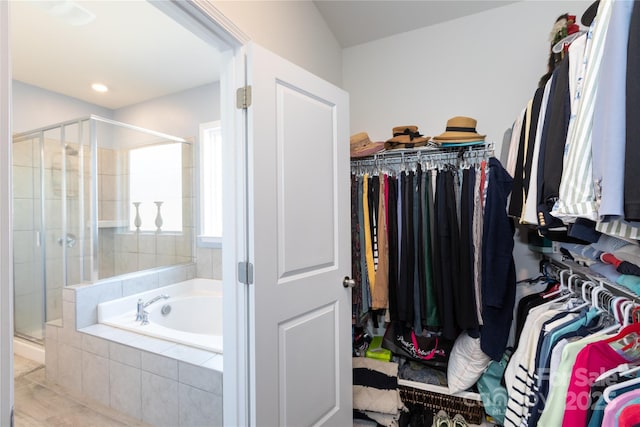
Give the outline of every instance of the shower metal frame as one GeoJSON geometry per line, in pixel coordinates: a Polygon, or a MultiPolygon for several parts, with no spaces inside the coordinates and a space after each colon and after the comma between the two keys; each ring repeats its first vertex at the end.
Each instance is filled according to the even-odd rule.
{"type": "MultiPolygon", "coordinates": [[[[93,154],[90,158],[90,206],[89,220],[91,225],[91,239],[90,254],[85,254],[83,248],[81,268],[80,273],[81,281],[92,283],[99,280],[99,272],[98,259],[99,255],[98,226],[98,143],[97,126],[98,122],[144,133],[153,136],[175,142],[189,143],[186,139],[122,122],[91,114],[86,116],[49,125],[23,132],[17,133],[12,136],[12,143],[31,138],[39,139],[40,175],[40,229],[37,233],[36,245],[40,246],[43,265],[42,272],[42,282],[44,295],[42,311],[44,322],[47,322],[47,310],[46,289],[47,283],[46,260],[46,245],[43,236],[47,223],[45,219],[45,175],[42,170],[45,166],[44,132],[60,129],[60,140],[63,145],[66,138],[65,130],[67,126],[78,125],[78,169],[84,173],[84,154],[85,146],[83,142],[84,122],[89,122],[89,146],[93,154]],[[85,269],[85,260],[88,256],[90,264],[90,270],[88,278],[85,269]]],[[[66,238],[68,213],[67,200],[67,162],[66,155],[62,155],[62,190],[63,198],[61,217],[63,228],[62,238],[66,238]]],[[[85,222],[84,211],[86,202],[84,197],[85,179],[80,179],[78,188],[80,217],[80,234],[78,238],[82,243],[85,239],[85,222]]],[[[62,273],[63,287],[69,286],[68,273],[67,245],[62,243],[62,258],[64,262],[62,273]]],[[[34,338],[18,334],[24,338],[34,341],[34,338]]]]}

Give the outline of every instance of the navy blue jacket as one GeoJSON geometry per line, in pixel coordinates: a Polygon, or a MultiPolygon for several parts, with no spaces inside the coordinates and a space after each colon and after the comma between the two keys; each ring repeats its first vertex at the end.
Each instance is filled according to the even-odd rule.
{"type": "Polygon", "coordinates": [[[488,183],[484,214],[482,250],[482,312],[483,324],[480,333],[482,351],[496,361],[500,360],[506,348],[513,317],[513,311],[515,300],[516,283],[515,267],[513,256],[514,241],[513,236],[515,231],[513,222],[507,215],[507,200],[512,187],[513,179],[496,158],[489,158],[488,183]]]}

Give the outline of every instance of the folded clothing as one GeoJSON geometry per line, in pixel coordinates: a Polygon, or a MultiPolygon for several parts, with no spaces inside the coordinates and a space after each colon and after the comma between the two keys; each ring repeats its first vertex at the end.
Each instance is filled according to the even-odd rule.
{"type": "Polygon", "coordinates": [[[640,266],[634,264],[627,261],[621,261],[617,268],[618,272],[624,275],[629,275],[640,276],[640,266]]]}
{"type": "Polygon", "coordinates": [[[631,263],[636,265],[640,265],[640,247],[636,244],[629,244],[625,246],[620,248],[619,248],[612,252],[617,258],[623,261],[627,261],[631,263]]]}
{"type": "Polygon", "coordinates": [[[377,412],[385,414],[398,415],[405,407],[400,397],[398,386],[398,364],[393,362],[388,362],[362,357],[356,357],[352,359],[353,363],[353,408],[357,410],[377,412]]]}
{"type": "Polygon", "coordinates": [[[589,270],[590,269],[611,281],[615,283],[618,278],[622,275],[616,270],[615,266],[601,262],[597,262],[589,266],[589,270]]]}
{"type": "Polygon", "coordinates": [[[591,245],[584,245],[572,243],[563,242],[559,245],[563,248],[567,250],[571,253],[580,256],[578,257],[586,258],[593,261],[597,261],[602,253],[602,251],[597,250],[591,245]]]}
{"type": "Polygon", "coordinates": [[[623,239],[606,234],[602,234],[596,243],[592,244],[593,248],[599,251],[613,253],[621,259],[623,259],[616,254],[616,251],[626,246],[631,245],[631,243],[623,239]]]}
{"type": "Polygon", "coordinates": [[[616,281],[616,283],[625,287],[630,290],[637,295],[640,295],[640,277],[632,275],[627,275],[621,274],[616,281]]]}
{"type": "Polygon", "coordinates": [[[604,262],[608,264],[610,264],[617,268],[620,264],[622,261],[616,258],[613,254],[609,253],[603,253],[600,257],[600,259],[604,262]]]}
{"type": "Polygon", "coordinates": [[[417,382],[442,386],[447,386],[447,377],[445,372],[426,366],[420,362],[406,361],[399,369],[398,374],[399,378],[417,382]]]}

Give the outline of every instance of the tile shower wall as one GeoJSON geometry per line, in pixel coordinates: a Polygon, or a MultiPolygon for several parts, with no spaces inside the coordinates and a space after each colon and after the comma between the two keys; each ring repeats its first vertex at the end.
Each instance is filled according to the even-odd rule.
{"type": "Polygon", "coordinates": [[[192,265],[141,274],[122,280],[107,281],[95,284],[68,288],[63,291],[64,307],[62,324],[47,323],[46,334],[46,374],[48,380],[55,382],[73,394],[83,395],[105,405],[155,426],[222,426],[222,355],[217,354],[135,334],[102,325],[91,323],[97,316],[95,309],[97,303],[146,289],[193,277],[196,267],[192,265]]]}
{"type": "Polygon", "coordinates": [[[196,276],[204,278],[222,280],[222,249],[216,248],[207,248],[197,247],[196,256],[197,261],[196,266],[196,276]]]}

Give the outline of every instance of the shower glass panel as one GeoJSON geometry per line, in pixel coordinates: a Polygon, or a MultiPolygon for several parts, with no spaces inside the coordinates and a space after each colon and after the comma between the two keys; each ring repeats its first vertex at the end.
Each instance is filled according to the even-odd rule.
{"type": "Polygon", "coordinates": [[[39,132],[34,134],[14,141],[12,150],[13,154],[13,204],[14,214],[13,218],[14,250],[14,292],[15,334],[21,336],[41,340],[43,336],[42,325],[45,320],[45,311],[44,252],[41,242],[43,193],[42,188],[41,158],[42,136],[39,132]]]}
{"type": "Polygon", "coordinates": [[[183,139],[95,116],[91,116],[15,135],[13,141],[14,211],[14,241],[15,333],[21,337],[37,341],[43,340],[44,323],[62,318],[62,290],[65,286],[87,284],[106,278],[151,268],[191,262],[194,244],[193,154],[191,145],[183,139]]]}

